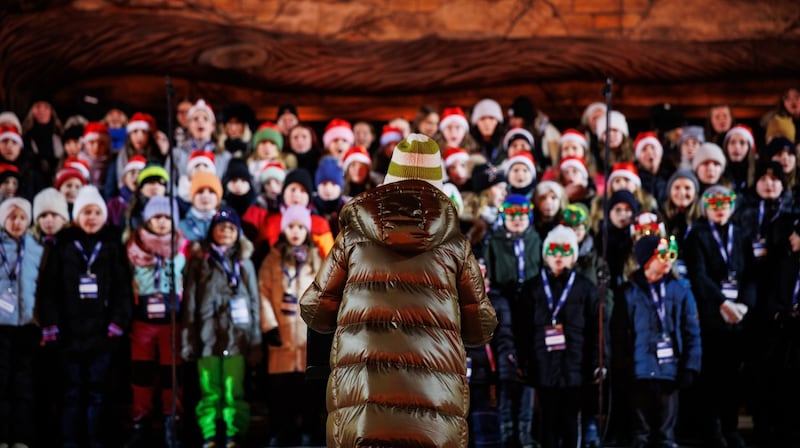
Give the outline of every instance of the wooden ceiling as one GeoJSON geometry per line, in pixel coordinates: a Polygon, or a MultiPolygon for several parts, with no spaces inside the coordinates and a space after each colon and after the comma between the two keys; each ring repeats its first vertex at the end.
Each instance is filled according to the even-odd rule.
{"type": "Polygon", "coordinates": [[[26,111],[34,91],[46,87],[58,104],[71,105],[88,92],[105,100],[123,100],[133,109],[158,113],[165,100],[165,76],[170,75],[178,96],[204,97],[215,105],[241,100],[252,106],[261,118],[273,118],[276,105],[287,102],[296,103],[304,120],[321,120],[333,116],[384,120],[400,114],[410,118],[421,104],[470,106],[487,95],[507,106],[518,94],[530,95],[539,107],[558,120],[574,119],[589,102],[602,101],[601,88],[606,77],[613,76],[616,107],[632,117],[646,118],[649,105],[668,101],[691,117],[702,117],[710,103],[730,102],[738,117],[756,117],[776,104],[782,89],[800,84],[800,8],[795,0],[707,1],[665,0],[326,0],[14,0],[0,19],[0,103],[21,114],[26,111]]]}

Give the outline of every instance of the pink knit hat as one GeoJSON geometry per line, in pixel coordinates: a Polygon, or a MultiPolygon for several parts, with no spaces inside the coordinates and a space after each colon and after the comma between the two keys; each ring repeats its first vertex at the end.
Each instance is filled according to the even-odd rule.
{"type": "Polygon", "coordinates": [[[310,232],[311,226],[311,215],[309,210],[307,207],[298,205],[292,205],[285,209],[282,213],[280,224],[281,233],[292,223],[299,222],[307,228],[310,232]]]}

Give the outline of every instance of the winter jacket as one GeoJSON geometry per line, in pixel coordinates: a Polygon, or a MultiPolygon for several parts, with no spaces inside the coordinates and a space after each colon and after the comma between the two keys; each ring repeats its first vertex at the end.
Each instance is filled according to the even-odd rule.
{"type": "MultiPolygon", "coordinates": [[[[626,308],[624,328],[624,352],[619,355],[628,358],[635,379],[648,379],[675,380],[681,371],[687,369],[699,374],[701,369],[702,349],[697,307],[691,289],[685,280],[668,275],[664,277],[665,296],[661,300],[665,302],[666,331],[671,339],[675,362],[659,363],[656,352],[657,344],[662,337],[660,320],[653,302],[653,297],[648,283],[641,269],[635,272],[623,287],[626,308]]],[[[660,291],[660,285],[653,286],[660,291]]]]}
{"type": "Polygon", "coordinates": [[[241,276],[235,289],[230,286],[228,277],[220,262],[210,254],[211,248],[205,243],[196,243],[192,245],[186,269],[183,302],[182,358],[188,361],[195,360],[199,357],[220,356],[248,355],[251,350],[259,350],[261,341],[259,299],[256,273],[249,257],[252,252],[252,244],[241,236],[238,243],[224,254],[228,261],[239,264],[241,276]],[[238,323],[234,321],[233,308],[235,299],[244,299],[248,316],[238,323]]]}
{"type": "Polygon", "coordinates": [[[200,242],[206,239],[211,223],[211,218],[203,219],[198,216],[199,211],[197,213],[193,206],[186,215],[180,222],[178,227],[187,240],[194,242],[200,242]]]}
{"type": "Polygon", "coordinates": [[[516,316],[517,346],[523,370],[531,383],[538,387],[557,388],[578,387],[591,380],[592,374],[597,365],[598,353],[597,299],[596,288],[588,279],[573,270],[565,270],[556,278],[549,268],[543,268],[541,274],[525,283],[520,297],[519,310],[516,316]],[[556,317],[556,323],[562,325],[565,338],[565,349],[549,351],[545,343],[546,327],[552,326],[552,314],[545,292],[542,276],[547,274],[554,305],[558,302],[573,272],[575,277],[564,304],[556,317]]]}
{"type": "Polygon", "coordinates": [[[181,232],[177,230],[175,248],[174,252],[170,250],[171,234],[161,235],[156,235],[141,227],[129,239],[126,247],[128,258],[133,268],[134,302],[134,319],[154,323],[169,323],[170,313],[171,274],[175,276],[176,312],[180,312],[180,301],[183,288],[183,273],[186,263],[186,259],[184,251],[186,242],[181,232]],[[159,293],[165,300],[166,307],[162,317],[153,317],[152,310],[148,314],[148,297],[159,293]]]}
{"type": "Polygon", "coordinates": [[[423,181],[408,180],[384,185],[357,197],[343,208],[340,220],[341,231],[315,280],[300,300],[301,315],[312,329],[326,334],[335,330],[327,401],[329,410],[327,439],[328,447],[385,446],[466,447],[468,430],[466,420],[469,402],[464,345],[476,346],[488,343],[497,324],[494,310],[485,294],[483,277],[468,242],[460,232],[456,209],[448,197],[435,187],[423,181]]]}
{"type": "MultiPolygon", "coordinates": [[[[299,298],[312,282],[322,263],[322,259],[317,250],[300,246],[305,249],[306,259],[297,270],[294,264],[284,262],[280,247],[275,247],[263,262],[259,271],[259,285],[261,305],[261,331],[265,333],[277,328],[279,332],[281,343],[280,347],[270,346],[268,366],[270,374],[298,372],[306,372],[307,325],[299,315],[299,298]]],[[[289,252],[294,249],[289,247],[289,252]]]]}
{"type": "MultiPolygon", "coordinates": [[[[0,292],[5,292],[11,290],[16,297],[15,303],[9,303],[0,297],[0,325],[19,326],[34,323],[34,310],[36,302],[36,286],[44,250],[43,246],[36,241],[31,234],[26,232],[22,239],[24,246],[23,257],[19,272],[19,281],[11,281],[4,267],[0,274],[0,292]]],[[[8,269],[14,271],[17,263],[19,243],[4,231],[0,230],[0,243],[7,259],[8,269]]]]}
{"type": "Polygon", "coordinates": [[[540,269],[542,248],[539,233],[531,226],[520,235],[515,235],[501,229],[491,235],[485,250],[485,255],[487,274],[490,278],[492,287],[500,290],[507,297],[513,301],[516,291],[521,287],[523,282],[536,276],[540,269]],[[521,240],[524,244],[524,276],[519,278],[518,261],[515,251],[514,246],[516,240],[521,240]]]}
{"type": "Polygon", "coordinates": [[[466,348],[467,355],[471,360],[471,371],[470,384],[484,384],[499,381],[515,381],[519,379],[517,358],[513,330],[511,309],[507,299],[495,290],[490,290],[487,294],[495,310],[498,322],[497,327],[490,343],[480,346],[466,348]]]}
{"type": "Polygon", "coordinates": [[[63,229],[57,235],[57,242],[49,253],[40,273],[37,294],[41,327],[57,326],[59,331],[58,338],[63,349],[71,353],[86,352],[96,353],[111,351],[117,346],[117,338],[108,338],[108,325],[113,323],[124,329],[129,326],[132,312],[132,282],[124,247],[119,239],[119,235],[110,228],[105,227],[90,236],[77,226],[63,229]],[[99,241],[101,247],[91,269],[96,278],[98,299],[80,299],[79,287],[81,276],[87,273],[87,260],[99,241]],[[83,248],[84,254],[75,246],[77,241],[83,248]]]}
{"type": "MultiPolygon", "coordinates": [[[[213,152],[217,176],[222,179],[227,169],[228,164],[233,155],[225,150],[218,150],[216,144],[212,141],[200,142],[190,138],[185,141],[179,146],[175,147],[172,152],[173,158],[179,177],[188,176],[187,168],[190,155],[195,151],[213,152]]],[[[172,172],[169,163],[170,159],[167,159],[165,166],[167,172],[172,172]]]]}

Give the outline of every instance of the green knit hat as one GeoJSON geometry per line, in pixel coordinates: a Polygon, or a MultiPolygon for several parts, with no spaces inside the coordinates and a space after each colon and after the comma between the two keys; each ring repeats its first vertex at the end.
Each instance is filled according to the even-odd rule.
{"type": "Polygon", "coordinates": [[[152,164],[147,166],[141,170],[137,179],[137,186],[141,186],[145,183],[155,180],[163,184],[167,184],[169,181],[169,175],[165,168],[157,164],[152,164]]]}
{"type": "Polygon", "coordinates": [[[252,138],[252,145],[253,149],[256,149],[259,143],[264,140],[269,140],[276,144],[279,149],[283,149],[283,136],[277,126],[271,122],[264,122],[256,131],[252,138]]]}
{"type": "Polygon", "coordinates": [[[441,152],[435,141],[422,134],[410,134],[406,138],[396,145],[385,177],[384,184],[405,180],[416,179],[426,181],[441,189],[443,188],[443,169],[441,152]]]}

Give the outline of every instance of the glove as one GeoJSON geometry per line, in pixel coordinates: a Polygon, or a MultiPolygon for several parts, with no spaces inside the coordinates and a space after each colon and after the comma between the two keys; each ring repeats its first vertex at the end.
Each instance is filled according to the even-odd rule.
{"type": "Polygon", "coordinates": [[[593,383],[598,384],[607,378],[607,370],[604,366],[602,369],[598,368],[595,369],[593,373],[593,383]]]}
{"type": "Polygon", "coordinates": [[[729,300],[725,300],[720,306],[720,312],[723,319],[726,323],[731,324],[735,324],[742,320],[742,316],[739,309],[734,302],[729,300]]]}
{"type": "Polygon", "coordinates": [[[251,346],[248,351],[246,359],[247,365],[251,367],[257,366],[260,362],[262,358],[261,346],[260,345],[256,346],[251,346]]]}
{"type": "Polygon", "coordinates": [[[109,338],[113,338],[123,336],[124,332],[122,328],[113,322],[108,325],[108,331],[107,335],[109,338]]]}
{"type": "Polygon", "coordinates": [[[58,338],[59,330],[56,325],[51,325],[42,329],[43,340],[45,344],[50,343],[56,342],[58,338]]]}
{"type": "Polygon", "coordinates": [[[278,327],[273,329],[264,334],[264,339],[269,346],[280,347],[282,343],[278,327]]]}
{"type": "Polygon", "coordinates": [[[746,315],[749,310],[748,306],[742,303],[734,303],[734,305],[738,310],[742,318],[746,315]]]}
{"type": "Polygon", "coordinates": [[[696,373],[692,370],[685,369],[680,372],[678,378],[678,385],[681,390],[685,390],[691,387],[695,380],[696,373]]]}

